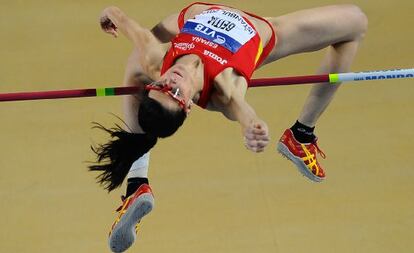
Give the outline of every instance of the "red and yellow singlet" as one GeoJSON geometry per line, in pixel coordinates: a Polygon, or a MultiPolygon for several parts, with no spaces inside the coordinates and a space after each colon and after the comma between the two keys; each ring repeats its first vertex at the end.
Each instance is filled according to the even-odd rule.
{"type": "MultiPolygon", "coordinates": [[[[261,40],[257,31],[250,21],[237,13],[214,6],[189,19],[184,24],[184,15],[187,10],[192,4],[181,11],[178,21],[180,32],[172,41],[172,46],[165,56],[161,72],[161,75],[174,64],[175,60],[181,56],[188,54],[196,54],[202,59],[204,66],[204,86],[198,104],[200,107],[205,108],[208,102],[213,88],[214,78],[226,68],[231,67],[246,78],[249,81],[254,71],[261,63],[271,51],[275,44],[275,37],[273,29],[271,38],[267,45],[263,48],[261,40]]],[[[272,27],[269,22],[253,14],[246,13],[250,15],[265,21],[272,27]]]]}

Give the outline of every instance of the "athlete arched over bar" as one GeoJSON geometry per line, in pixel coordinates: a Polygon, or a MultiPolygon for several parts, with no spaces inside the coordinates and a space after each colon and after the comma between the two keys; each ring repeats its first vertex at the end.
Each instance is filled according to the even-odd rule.
{"type": "MultiPolygon", "coordinates": [[[[240,123],[241,133],[246,148],[254,152],[262,152],[269,142],[269,131],[266,124],[245,100],[248,83],[255,69],[287,56],[327,48],[327,53],[319,69],[319,73],[335,73],[348,71],[367,28],[367,16],[355,5],[336,5],[304,10],[277,17],[265,18],[227,6],[205,3],[193,3],[178,14],[173,14],[163,20],[151,30],[142,27],[117,7],[109,7],[103,10],[99,21],[103,30],[117,38],[119,31],[133,43],[134,49],[128,60],[124,78],[124,85],[141,87],[141,92],[136,96],[127,96],[124,101],[125,119],[128,129],[99,127],[109,132],[113,138],[106,144],[94,149],[98,156],[98,164],[89,168],[100,172],[99,181],[110,191],[120,186],[127,176],[128,182],[126,195],[109,237],[111,251],[122,252],[131,246],[136,236],[135,227],[152,208],[154,201],[148,181],[149,150],[156,144],[157,139],[173,135],[189,115],[194,103],[208,110],[219,111],[227,118],[240,123]]],[[[314,128],[318,119],[332,99],[339,86],[321,83],[313,86],[296,123],[284,132],[278,143],[278,150],[292,161],[303,175],[313,181],[319,182],[325,178],[325,174],[317,159],[317,153],[323,154],[317,146],[314,128]]]]}

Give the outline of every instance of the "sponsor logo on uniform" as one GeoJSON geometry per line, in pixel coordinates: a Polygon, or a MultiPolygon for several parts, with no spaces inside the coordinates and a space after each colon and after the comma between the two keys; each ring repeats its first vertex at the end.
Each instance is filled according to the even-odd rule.
{"type": "Polygon", "coordinates": [[[193,36],[192,39],[193,42],[200,43],[213,48],[215,49],[219,46],[217,44],[211,41],[204,39],[200,37],[197,37],[193,36]]]}
{"type": "Polygon", "coordinates": [[[223,36],[217,35],[215,39],[213,41],[217,43],[218,44],[223,44],[227,41],[226,40],[223,36]]]}
{"type": "Polygon", "coordinates": [[[228,61],[227,60],[222,58],[216,54],[208,50],[204,50],[203,54],[213,59],[218,62],[222,65],[228,64],[227,63],[228,61]]]}
{"type": "Polygon", "coordinates": [[[195,28],[194,29],[199,32],[208,36],[212,38],[214,42],[220,44],[224,44],[226,41],[226,39],[222,36],[216,34],[219,33],[212,29],[202,25],[203,24],[197,24],[195,28]]]}
{"type": "Polygon", "coordinates": [[[195,47],[194,43],[188,43],[182,42],[180,43],[174,43],[174,48],[175,48],[185,51],[190,50],[194,48],[195,48],[195,47]]]}

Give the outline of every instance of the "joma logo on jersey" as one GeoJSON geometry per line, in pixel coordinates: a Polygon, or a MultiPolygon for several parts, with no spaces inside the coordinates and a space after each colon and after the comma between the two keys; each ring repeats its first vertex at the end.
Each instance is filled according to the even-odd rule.
{"type": "Polygon", "coordinates": [[[213,41],[219,44],[224,44],[226,41],[224,37],[215,34],[217,33],[217,32],[201,24],[197,24],[195,28],[194,29],[199,32],[204,34],[214,39],[213,41]]]}
{"type": "Polygon", "coordinates": [[[222,58],[216,54],[210,51],[206,50],[204,50],[203,54],[213,59],[218,62],[222,65],[227,64],[228,61],[222,58]]]}

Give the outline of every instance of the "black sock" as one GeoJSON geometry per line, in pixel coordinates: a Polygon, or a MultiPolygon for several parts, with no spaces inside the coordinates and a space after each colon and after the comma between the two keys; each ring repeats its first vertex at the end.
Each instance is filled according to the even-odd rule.
{"type": "Polygon", "coordinates": [[[136,177],[132,178],[128,178],[127,180],[127,184],[126,195],[125,197],[129,197],[131,195],[143,184],[149,184],[148,178],[143,178],[136,177]]]}
{"type": "Polygon", "coordinates": [[[296,123],[289,129],[291,129],[296,140],[300,142],[301,143],[310,143],[314,141],[316,137],[313,132],[314,132],[315,127],[310,127],[303,124],[298,121],[296,121],[296,123]]]}

